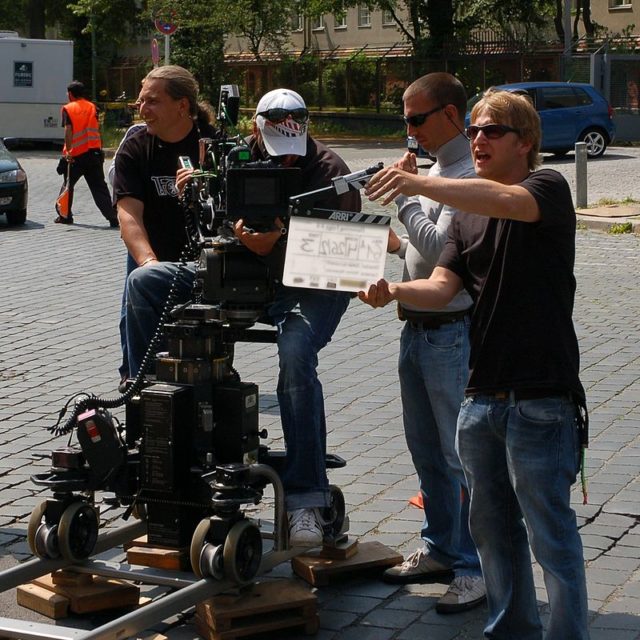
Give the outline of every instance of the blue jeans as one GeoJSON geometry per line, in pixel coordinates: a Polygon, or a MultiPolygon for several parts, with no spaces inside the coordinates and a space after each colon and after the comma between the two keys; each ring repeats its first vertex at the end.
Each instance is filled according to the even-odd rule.
{"type": "MultiPolygon", "coordinates": [[[[185,266],[172,262],[162,262],[156,264],[136,268],[128,275],[126,290],[126,330],[127,352],[130,377],[136,377],[150,342],[157,329],[175,274],[179,274],[175,286],[176,295],[173,306],[187,301],[190,296],[195,273],[194,265],[185,266]]],[[[154,351],[161,351],[164,341],[154,351]]],[[[154,358],[155,353],[149,357],[154,358]]]]}
{"type": "Polygon", "coordinates": [[[489,616],[484,637],[500,640],[540,640],[543,636],[536,600],[529,545],[542,568],[550,606],[546,640],[584,640],[589,637],[587,625],[588,607],[582,546],[574,512],[570,506],[570,490],[579,469],[580,448],[576,423],[577,409],[569,398],[561,396],[530,400],[502,400],[480,395],[463,400],[458,421],[458,448],[471,493],[470,518],[471,531],[479,552],[487,590],[489,616]]]}
{"type": "Polygon", "coordinates": [[[469,344],[468,335],[469,319],[465,319],[434,329],[417,329],[407,323],[402,330],[399,359],[399,372],[405,436],[418,477],[423,500],[425,517],[421,532],[421,536],[430,555],[439,562],[454,569],[456,575],[481,575],[480,563],[468,526],[469,496],[461,464],[455,448],[456,429],[458,414],[468,376],[469,344]]]}
{"type": "Polygon", "coordinates": [[[331,339],[350,301],[350,295],[346,293],[290,288],[281,288],[267,313],[278,331],[277,343],[280,367],[277,388],[283,432],[286,445],[286,464],[282,475],[287,510],[303,508],[330,506],[326,468],[326,428],[323,391],[317,373],[318,353],[331,339]]]}
{"type": "Polygon", "coordinates": [[[127,295],[127,281],[130,274],[137,266],[137,264],[130,254],[127,252],[126,271],[125,282],[122,295],[119,328],[122,356],[122,361],[119,370],[121,379],[129,376],[129,366],[126,331],[126,317],[127,295]]]}

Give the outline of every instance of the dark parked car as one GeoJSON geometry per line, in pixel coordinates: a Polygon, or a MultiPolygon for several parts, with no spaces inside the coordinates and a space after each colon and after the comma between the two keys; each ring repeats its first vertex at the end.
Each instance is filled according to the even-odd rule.
{"type": "MultiPolygon", "coordinates": [[[[496,86],[497,89],[524,92],[530,96],[540,116],[542,131],[541,151],[550,152],[560,157],[574,149],[575,142],[585,142],[587,146],[587,154],[589,158],[599,158],[615,137],[615,128],[612,109],[604,97],[591,84],[570,82],[523,82],[496,86]]],[[[471,109],[481,96],[479,92],[468,101],[467,125],[471,109]]]]}
{"type": "Polygon", "coordinates": [[[28,188],[27,175],[16,158],[7,149],[0,138],[0,214],[6,214],[7,222],[11,225],[20,225],[26,221],[26,215],[28,195],[28,188]]]}

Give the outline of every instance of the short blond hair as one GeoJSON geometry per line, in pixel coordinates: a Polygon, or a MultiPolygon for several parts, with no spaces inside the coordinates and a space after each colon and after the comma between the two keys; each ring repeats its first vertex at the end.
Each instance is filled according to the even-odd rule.
{"type": "Polygon", "coordinates": [[[481,98],[472,109],[470,119],[473,124],[481,113],[488,113],[494,122],[510,126],[518,130],[520,138],[531,144],[531,148],[527,156],[528,170],[533,170],[541,164],[540,150],[541,136],[540,118],[529,96],[521,93],[496,89],[492,87],[486,90],[481,98]]]}

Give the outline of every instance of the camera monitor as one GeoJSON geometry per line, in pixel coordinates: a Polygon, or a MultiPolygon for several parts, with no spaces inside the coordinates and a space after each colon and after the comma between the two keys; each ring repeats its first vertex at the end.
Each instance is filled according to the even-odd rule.
{"type": "Polygon", "coordinates": [[[226,200],[227,204],[227,219],[236,220],[240,218],[253,221],[268,221],[287,214],[290,197],[300,192],[301,172],[300,168],[293,167],[285,168],[253,168],[240,167],[227,169],[227,178],[226,200]]]}

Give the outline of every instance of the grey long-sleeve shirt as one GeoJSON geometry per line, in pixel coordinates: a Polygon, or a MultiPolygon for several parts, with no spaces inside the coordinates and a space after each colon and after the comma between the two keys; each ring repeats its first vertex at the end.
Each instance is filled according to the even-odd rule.
{"type": "MultiPolygon", "coordinates": [[[[415,197],[400,196],[395,199],[398,210],[398,219],[405,226],[407,233],[402,235],[400,248],[394,254],[404,259],[403,281],[428,278],[436,265],[441,252],[447,238],[448,228],[453,216],[458,210],[423,196],[415,197]]],[[[436,153],[436,163],[429,169],[429,175],[450,178],[462,178],[475,176],[468,140],[462,135],[458,135],[438,149],[436,153]]],[[[466,290],[461,290],[446,308],[431,311],[450,312],[460,311],[471,307],[472,301],[466,290]]],[[[403,304],[403,309],[418,311],[429,311],[431,310],[403,304]]]]}

